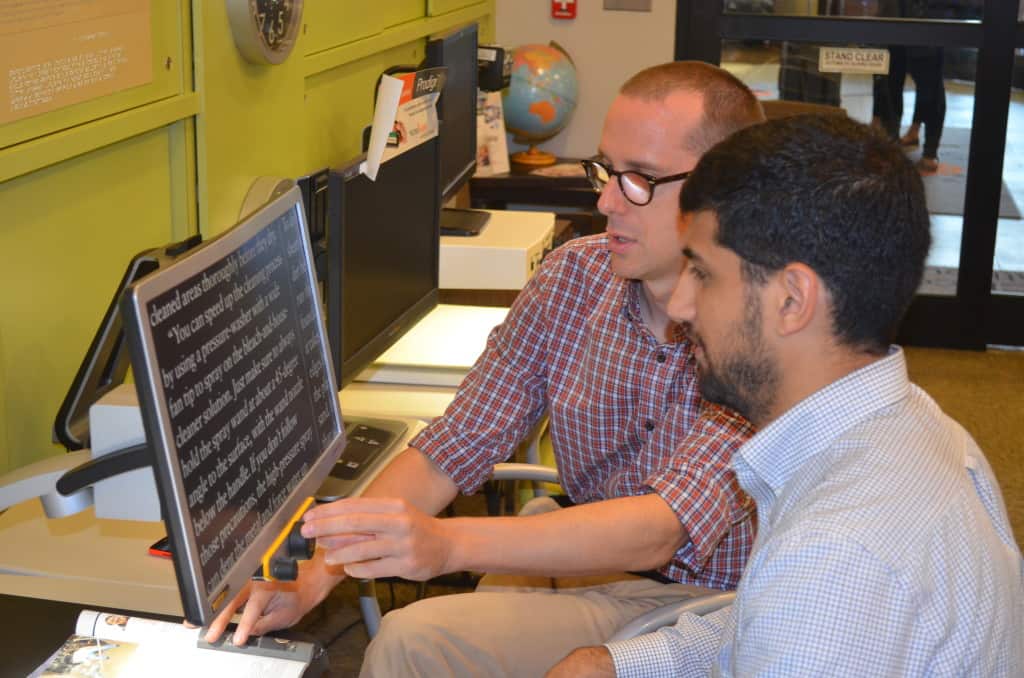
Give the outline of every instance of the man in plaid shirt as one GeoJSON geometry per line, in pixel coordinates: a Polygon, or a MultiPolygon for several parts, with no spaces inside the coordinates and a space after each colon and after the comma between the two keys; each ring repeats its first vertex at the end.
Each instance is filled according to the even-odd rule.
{"type": "MultiPolygon", "coordinates": [[[[539,675],[574,647],[602,642],[625,622],[660,604],[736,585],[752,544],[756,520],[751,500],[741,491],[729,469],[731,454],[751,432],[744,419],[700,398],[692,347],[665,309],[682,267],[677,226],[679,188],[705,150],[736,130],[764,119],[761,107],[747,87],[725,71],[701,62],[677,62],[646,69],[624,84],[607,115],[597,158],[583,163],[608,220],[607,234],[577,239],[552,252],[516,300],[505,322],[491,333],[487,347],[444,415],[416,437],[359,498],[341,500],[307,512],[303,534],[318,539],[317,557],[303,568],[297,588],[258,584],[249,598],[234,640],[294,623],[345,576],[426,579],[452,571],[473,570],[519,577],[495,576],[475,593],[429,598],[388,614],[367,653],[362,675],[539,675]],[[574,505],[566,509],[510,518],[434,518],[460,492],[473,493],[488,477],[494,463],[506,460],[546,413],[562,485],[574,505]]],[[[221,632],[230,610],[211,628],[211,637],[221,632]]]]}

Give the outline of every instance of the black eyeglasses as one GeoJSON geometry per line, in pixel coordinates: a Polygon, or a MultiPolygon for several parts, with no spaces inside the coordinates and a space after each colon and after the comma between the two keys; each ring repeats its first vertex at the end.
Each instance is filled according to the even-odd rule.
{"type": "Polygon", "coordinates": [[[634,170],[618,171],[599,161],[589,159],[580,161],[588,178],[596,192],[601,193],[612,177],[617,177],[620,188],[624,197],[633,204],[639,206],[644,206],[650,203],[653,198],[655,187],[661,184],[683,180],[691,175],[692,171],[684,172],[657,178],[634,170]]]}

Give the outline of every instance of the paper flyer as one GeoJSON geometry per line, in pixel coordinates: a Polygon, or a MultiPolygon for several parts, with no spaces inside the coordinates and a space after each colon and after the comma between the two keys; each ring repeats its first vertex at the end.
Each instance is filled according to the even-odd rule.
{"type": "Polygon", "coordinates": [[[509,172],[510,168],[501,92],[479,92],[477,99],[477,156],[475,176],[490,176],[509,172]]]}
{"type": "Polygon", "coordinates": [[[447,68],[441,67],[408,73],[397,76],[383,75],[378,90],[378,94],[366,160],[360,168],[363,173],[374,181],[381,164],[398,155],[436,136],[439,128],[436,104],[447,78],[447,68]]]}

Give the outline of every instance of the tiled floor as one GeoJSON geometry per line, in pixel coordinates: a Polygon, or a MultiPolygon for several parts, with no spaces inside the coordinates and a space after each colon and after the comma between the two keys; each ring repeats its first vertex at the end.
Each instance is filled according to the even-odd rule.
{"type": "MultiPolygon", "coordinates": [[[[963,222],[962,216],[933,214],[933,245],[927,261],[930,271],[921,290],[936,294],[954,294],[963,222]]],[[[1024,220],[999,218],[995,256],[994,288],[1000,291],[1024,293],[1024,220]]],[[[778,99],[778,48],[767,47],[727,51],[723,55],[723,66],[742,79],[763,99],[778,99]]],[[[1004,158],[1003,178],[1018,207],[1024,207],[1024,92],[1014,91],[1010,105],[1006,152],[1004,158]]],[[[865,122],[870,122],[872,105],[871,75],[844,74],[841,83],[841,104],[852,118],[865,122]]],[[[973,83],[946,81],[947,108],[945,127],[970,129],[973,121],[974,90],[973,83]]],[[[909,125],[913,110],[914,92],[912,80],[908,78],[905,93],[903,130],[909,125]]]]}

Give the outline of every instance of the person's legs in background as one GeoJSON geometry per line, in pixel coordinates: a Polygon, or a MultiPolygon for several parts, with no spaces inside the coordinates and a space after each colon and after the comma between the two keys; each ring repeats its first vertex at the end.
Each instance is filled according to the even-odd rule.
{"type": "MultiPolygon", "coordinates": [[[[920,142],[920,128],[922,121],[923,114],[921,106],[921,99],[917,82],[915,78],[915,91],[914,106],[912,122],[905,134],[899,138],[900,143],[905,146],[917,147],[920,142]]],[[[906,58],[904,55],[903,69],[905,74],[907,69],[906,58]]]]}
{"type": "Polygon", "coordinates": [[[915,104],[914,115],[912,122],[907,131],[899,140],[902,146],[916,147],[920,142],[919,132],[921,124],[921,118],[919,117],[918,100],[915,94],[915,104]]]}
{"type": "Polygon", "coordinates": [[[891,103],[889,96],[888,76],[875,74],[873,77],[873,97],[872,118],[871,125],[876,128],[885,130],[889,134],[889,122],[892,120],[891,103]]]}
{"type": "Polygon", "coordinates": [[[898,138],[903,111],[903,100],[904,84],[906,76],[906,48],[902,46],[889,46],[890,60],[889,72],[887,76],[875,76],[874,87],[874,115],[878,116],[880,125],[890,137],[894,139],[898,138]]]}
{"type": "Polygon", "coordinates": [[[924,129],[924,147],[918,166],[921,171],[927,173],[935,172],[938,168],[938,150],[943,128],[946,109],[946,101],[943,77],[943,49],[936,47],[921,47],[908,50],[907,68],[914,80],[917,88],[915,108],[920,108],[920,116],[924,129]]]}

